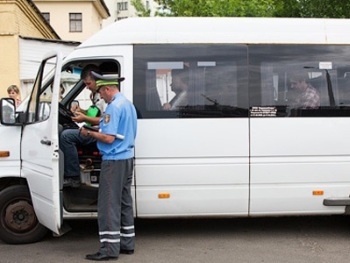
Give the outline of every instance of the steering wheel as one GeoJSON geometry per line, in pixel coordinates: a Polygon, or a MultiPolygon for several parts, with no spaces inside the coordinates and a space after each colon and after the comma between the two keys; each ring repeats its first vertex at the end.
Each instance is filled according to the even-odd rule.
{"type": "Polygon", "coordinates": [[[79,127],[72,119],[72,118],[74,115],[71,111],[66,108],[62,103],[59,103],[59,124],[60,124],[65,128],[79,128],[79,127]]]}

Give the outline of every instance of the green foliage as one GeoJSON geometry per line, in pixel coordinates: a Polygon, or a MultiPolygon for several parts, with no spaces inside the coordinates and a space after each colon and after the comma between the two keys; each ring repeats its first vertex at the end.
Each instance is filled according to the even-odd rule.
{"type": "Polygon", "coordinates": [[[350,0],[155,0],[160,6],[157,15],[166,16],[207,16],[213,17],[217,16],[236,17],[297,17],[342,18],[350,18],[350,0]]]}
{"type": "Polygon", "coordinates": [[[146,8],[145,6],[142,2],[142,0],[131,0],[131,3],[135,8],[137,12],[137,15],[140,17],[149,17],[151,13],[151,10],[146,8]]]}
{"type": "Polygon", "coordinates": [[[350,0],[275,0],[275,6],[277,6],[275,16],[284,17],[302,17],[325,18],[350,18],[350,0]]]}
{"type": "Polygon", "coordinates": [[[273,9],[273,4],[274,0],[249,0],[251,1],[243,0],[155,0],[161,7],[158,14],[162,15],[171,16],[196,16],[207,17],[224,16],[228,17],[247,16],[272,16],[274,12],[273,9]]]}

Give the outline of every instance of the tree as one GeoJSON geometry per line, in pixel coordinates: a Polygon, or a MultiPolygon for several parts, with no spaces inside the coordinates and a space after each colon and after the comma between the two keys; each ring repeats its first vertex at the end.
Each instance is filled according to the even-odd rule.
{"type": "Polygon", "coordinates": [[[275,0],[276,4],[278,1],[282,6],[281,12],[277,12],[275,16],[298,17],[303,17],[326,18],[350,18],[350,0],[275,0]]]}
{"type": "Polygon", "coordinates": [[[155,0],[160,6],[158,13],[158,15],[169,16],[199,16],[212,17],[219,16],[234,17],[249,16],[253,17],[258,16],[272,16],[274,13],[274,0],[249,0],[251,1],[243,0],[155,0]]]}
{"type": "Polygon", "coordinates": [[[160,6],[158,13],[158,15],[169,16],[211,16],[242,17],[301,17],[326,18],[350,18],[350,0],[155,0],[160,6]]]}
{"type": "Polygon", "coordinates": [[[131,3],[135,8],[138,16],[143,17],[149,17],[151,13],[151,10],[146,7],[142,2],[142,0],[131,0],[131,3]]]}

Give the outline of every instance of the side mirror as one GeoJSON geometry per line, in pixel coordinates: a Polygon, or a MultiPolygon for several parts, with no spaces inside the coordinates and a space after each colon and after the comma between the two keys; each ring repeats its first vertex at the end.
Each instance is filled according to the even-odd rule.
{"type": "Polygon", "coordinates": [[[14,99],[10,98],[4,98],[0,100],[0,111],[1,109],[0,120],[1,124],[6,125],[11,125],[15,124],[16,120],[16,110],[15,103],[14,99]]]}

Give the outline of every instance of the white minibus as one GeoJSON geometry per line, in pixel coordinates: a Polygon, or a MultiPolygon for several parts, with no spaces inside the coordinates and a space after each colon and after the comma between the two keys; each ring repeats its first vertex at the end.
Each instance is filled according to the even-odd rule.
{"type": "Polygon", "coordinates": [[[120,89],[134,104],[138,113],[138,130],[135,148],[135,167],[132,187],[135,218],[195,217],[240,217],[348,214],[350,201],[350,20],[344,19],[240,18],[155,18],[130,18],[118,21],[100,31],[80,45],[63,60],[59,51],[48,54],[43,60],[31,93],[17,109],[10,99],[1,99],[0,153],[0,238],[7,243],[26,243],[38,241],[50,230],[57,235],[64,233],[66,219],[96,218],[100,157],[96,145],[78,146],[80,162],[88,166],[81,170],[82,185],[78,188],[63,187],[63,154],[59,147],[60,132],[65,129],[75,129],[79,126],[71,120],[70,104],[77,103],[83,108],[89,107],[89,92],[80,79],[81,69],[90,63],[100,67],[104,74],[116,73],[125,78],[120,89]],[[66,88],[61,100],[60,85],[66,88]]]}

